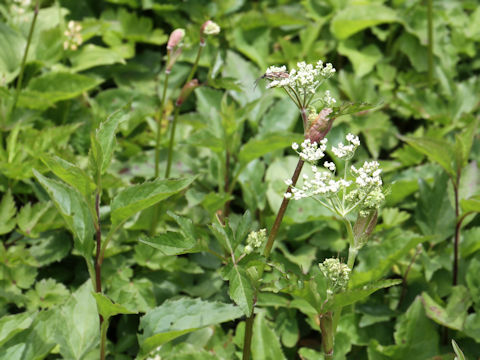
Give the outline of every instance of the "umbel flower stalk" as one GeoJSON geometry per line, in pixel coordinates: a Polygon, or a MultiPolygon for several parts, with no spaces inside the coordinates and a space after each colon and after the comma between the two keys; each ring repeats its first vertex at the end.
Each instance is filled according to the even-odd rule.
{"type": "MultiPolygon", "coordinates": [[[[266,72],[262,77],[268,81],[266,88],[281,88],[294,103],[300,112],[304,129],[304,136],[309,142],[316,144],[324,139],[328,132],[331,128],[334,118],[329,116],[332,112],[331,108],[337,101],[331,96],[329,91],[326,91],[323,96],[319,96],[318,89],[327,79],[333,76],[336,71],[330,63],[324,65],[323,61],[318,61],[315,65],[302,62],[297,63],[297,67],[287,72],[286,66],[277,67],[273,66],[269,67],[266,72]],[[310,108],[311,104],[318,101],[323,107],[318,115],[314,107],[310,108]]],[[[264,257],[268,259],[272,250],[275,239],[288,206],[290,200],[290,196],[285,196],[282,201],[264,249],[264,257]]],[[[254,311],[252,315],[246,319],[243,354],[243,360],[250,360],[250,348],[253,331],[254,311]]],[[[289,181],[286,193],[291,194],[300,176],[304,163],[306,159],[300,157],[291,179],[289,181]]]]}

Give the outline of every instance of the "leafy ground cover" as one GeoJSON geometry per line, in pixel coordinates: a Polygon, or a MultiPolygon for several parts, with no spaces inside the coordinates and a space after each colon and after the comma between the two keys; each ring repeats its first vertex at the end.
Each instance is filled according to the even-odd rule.
{"type": "Polygon", "coordinates": [[[203,0],[167,1],[141,0],[71,1],[5,0],[0,6],[0,359],[206,359],[333,359],[378,360],[477,359],[480,355],[480,199],[480,142],[478,122],[480,11],[477,1],[424,0],[360,1],[300,0],[203,0]]]}

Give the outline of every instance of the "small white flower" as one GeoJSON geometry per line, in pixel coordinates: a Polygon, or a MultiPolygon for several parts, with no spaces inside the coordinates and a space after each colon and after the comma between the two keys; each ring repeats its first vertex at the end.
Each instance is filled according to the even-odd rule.
{"type": "Polygon", "coordinates": [[[285,182],[286,185],[288,186],[292,185],[292,180],[290,179],[286,179],[285,182]]]}
{"type": "Polygon", "coordinates": [[[337,157],[341,159],[348,160],[352,158],[353,157],[356,150],[360,144],[360,141],[358,137],[352,134],[347,134],[346,139],[350,144],[346,145],[342,143],[338,143],[336,147],[332,147],[332,151],[337,157]]]}
{"type": "Polygon", "coordinates": [[[336,167],[334,163],[333,162],[329,162],[328,161],[324,162],[324,167],[328,169],[333,172],[336,170],[336,167]]]}
{"type": "Polygon", "coordinates": [[[221,30],[219,25],[212,21],[207,21],[203,29],[203,33],[206,35],[215,35],[221,32],[219,31],[221,30]]]}
{"type": "Polygon", "coordinates": [[[295,150],[296,150],[300,147],[299,146],[298,144],[294,142],[292,145],[292,149],[295,150]]]}
{"type": "Polygon", "coordinates": [[[66,38],[63,44],[64,49],[68,51],[68,49],[73,51],[77,50],[79,46],[83,43],[83,39],[81,33],[82,28],[81,24],[72,20],[68,22],[67,28],[64,32],[64,34],[66,38]]]}

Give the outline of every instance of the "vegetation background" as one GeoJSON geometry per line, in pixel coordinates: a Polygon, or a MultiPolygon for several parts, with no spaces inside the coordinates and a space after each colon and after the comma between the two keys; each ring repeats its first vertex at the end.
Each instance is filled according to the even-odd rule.
{"type": "MultiPolygon", "coordinates": [[[[90,155],[98,144],[111,156],[111,163],[100,161],[99,219],[95,222],[105,239],[118,217],[124,226],[110,237],[102,268],[101,286],[108,299],[122,306],[113,311],[107,335],[107,359],[132,359],[161,344],[160,359],[241,359],[245,319],[233,304],[221,262],[213,253],[222,251],[208,226],[227,213],[232,224],[241,224],[241,217],[248,209],[252,217],[251,229],[270,229],[297,158],[288,145],[303,138],[300,117],[294,104],[281,92],[266,90],[263,81],[255,82],[271,64],[292,67],[299,61],[314,63],[319,59],[334,64],[338,74],[327,85],[338,102],[370,102],[376,109],[337,118],[327,138],[334,145],[350,132],[359,135],[363,145],[357,157],[361,160],[374,158],[382,164],[384,181],[390,188],[374,235],[360,253],[352,281],[358,285],[382,278],[401,279],[401,285],[381,290],[344,311],[336,336],[335,359],[454,359],[451,339],[455,339],[468,359],[480,359],[480,209],[480,139],[478,130],[480,51],[480,5],[479,1],[356,0],[169,0],[40,1],[38,16],[34,16],[35,0],[1,0],[0,11],[0,359],[99,359],[98,304],[106,298],[94,298],[85,259],[93,254],[94,234],[80,219],[77,197],[98,189],[91,178],[73,190],[92,166],[90,155]],[[177,108],[179,112],[170,177],[191,179],[167,195],[143,201],[132,218],[120,219],[118,193],[155,178],[155,148],[159,136],[159,175],[163,180],[169,145],[169,124],[177,108]],[[195,74],[200,84],[180,107],[174,104],[196,58],[202,23],[210,19],[221,25],[221,33],[208,37],[195,74]],[[185,28],[183,51],[170,73],[163,109],[161,103],[165,80],[166,42],[175,28],[185,28]],[[182,251],[148,246],[148,235],[168,237],[184,245],[182,251]],[[104,144],[100,134],[107,131],[111,113],[117,114],[116,139],[104,144]],[[79,240],[80,227],[90,236],[91,243],[79,240]],[[197,318],[204,314],[215,314],[209,323],[197,318]],[[56,187],[58,177],[72,186],[56,187]],[[79,167],[70,168],[55,155],[79,167]],[[68,27],[71,19],[80,27],[68,27]],[[204,304],[216,304],[208,312],[204,304]]],[[[273,278],[270,288],[258,298],[252,346],[253,359],[321,359],[319,326],[290,303],[293,295],[283,292],[282,278],[273,278]]],[[[347,240],[340,222],[314,202],[290,203],[270,260],[289,273],[307,273],[328,257],[346,258],[347,240]]]]}

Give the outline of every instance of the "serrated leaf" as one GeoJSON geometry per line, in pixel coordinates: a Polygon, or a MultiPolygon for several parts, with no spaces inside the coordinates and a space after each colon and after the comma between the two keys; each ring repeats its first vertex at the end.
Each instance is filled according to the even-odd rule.
{"type": "Polygon", "coordinates": [[[239,157],[239,161],[241,165],[246,165],[251,161],[273,151],[280,150],[290,146],[294,141],[301,142],[302,137],[297,134],[273,133],[267,133],[260,139],[252,139],[242,146],[240,150],[239,157]]]}
{"type": "Polygon", "coordinates": [[[233,254],[239,244],[235,239],[233,232],[229,224],[228,219],[225,219],[225,225],[221,225],[217,223],[213,223],[210,228],[222,247],[231,254],[233,254]]]}
{"type": "Polygon", "coordinates": [[[52,204],[51,202],[39,202],[32,207],[30,202],[21,208],[16,218],[18,227],[20,231],[19,232],[23,233],[30,237],[37,237],[39,234],[33,231],[35,227],[44,214],[51,208],[52,204]]]}
{"type": "Polygon", "coordinates": [[[53,279],[43,279],[35,284],[35,289],[30,289],[26,294],[27,299],[28,297],[30,303],[28,305],[29,308],[39,308],[43,309],[52,307],[52,306],[61,304],[67,300],[70,294],[66,287],[62,283],[58,283],[53,279]]]}
{"type": "Polygon", "coordinates": [[[59,157],[54,155],[50,155],[47,154],[41,157],[41,159],[50,170],[58,177],[66,183],[78,190],[85,198],[85,199],[89,199],[91,193],[95,190],[96,186],[95,184],[86,173],[77,166],[59,157]]]}
{"type": "Polygon", "coordinates": [[[218,302],[210,302],[199,299],[182,298],[174,300],[168,300],[156,308],[150,311],[140,319],[140,329],[144,331],[139,337],[142,358],[152,350],[159,346],[180,336],[204,327],[236,319],[244,315],[241,309],[235,306],[218,302]]]}
{"type": "Polygon", "coordinates": [[[115,111],[109,115],[107,119],[100,124],[96,132],[96,138],[98,142],[102,156],[101,157],[101,161],[97,158],[97,163],[100,164],[101,162],[101,173],[104,173],[110,164],[113,154],[114,148],[116,144],[116,140],[115,136],[119,125],[125,118],[129,110],[129,103],[127,105],[115,111]]]}
{"type": "Polygon", "coordinates": [[[400,136],[401,139],[406,142],[416,150],[426,155],[429,159],[437,163],[454,179],[457,177],[456,172],[455,158],[454,156],[455,152],[451,144],[450,144],[445,140],[440,140],[428,138],[422,138],[406,137],[400,136]]]}
{"type": "Polygon", "coordinates": [[[137,312],[134,312],[129,310],[122,305],[113,303],[109,298],[102,294],[96,292],[92,292],[97,304],[97,308],[99,313],[107,322],[110,317],[120,314],[133,314],[137,312]]]}
{"type": "Polygon", "coordinates": [[[446,307],[439,304],[426,293],[424,291],[421,296],[425,311],[427,316],[437,323],[446,327],[456,330],[462,330],[467,316],[467,310],[471,304],[471,298],[467,289],[463,286],[456,286],[452,288],[452,293],[448,299],[446,307]]]}
{"type": "Polygon", "coordinates": [[[229,280],[229,294],[231,298],[242,310],[246,316],[251,316],[253,309],[253,304],[254,290],[251,281],[243,267],[234,264],[228,276],[229,280]]]}
{"type": "Polygon", "coordinates": [[[71,54],[69,58],[72,64],[72,72],[78,72],[95,67],[105,65],[111,65],[116,63],[125,64],[125,61],[121,55],[115,51],[111,49],[102,47],[92,44],[87,44],[71,54]]]}
{"type": "Polygon", "coordinates": [[[112,226],[116,226],[129,218],[138,212],[147,208],[167,198],[189,186],[195,179],[195,176],[194,177],[186,178],[172,180],[168,179],[160,180],[156,180],[137,185],[130,186],[116,195],[111,204],[111,212],[112,226]]]}
{"type": "Polygon", "coordinates": [[[285,355],[283,354],[280,342],[278,336],[272,328],[268,321],[266,319],[265,312],[260,312],[255,318],[253,327],[252,350],[252,357],[256,360],[270,360],[274,359],[277,360],[286,359],[285,355]]]}
{"type": "Polygon", "coordinates": [[[344,292],[339,293],[334,295],[333,300],[329,301],[325,307],[325,311],[338,310],[344,307],[352,304],[364,299],[373,293],[381,289],[393,286],[400,284],[403,281],[399,279],[389,279],[367,284],[361,287],[354,289],[350,289],[344,292]]]}
{"type": "Polygon", "coordinates": [[[16,208],[14,200],[10,190],[9,189],[2,198],[2,200],[0,203],[0,235],[9,233],[15,228],[16,222],[15,216],[16,212],[16,208]]]}
{"type": "Polygon", "coordinates": [[[91,285],[91,281],[87,281],[76,291],[72,295],[66,304],[62,307],[57,316],[56,332],[54,336],[56,341],[60,346],[60,353],[64,358],[77,360],[84,359],[88,353],[98,346],[100,337],[99,328],[99,320],[96,303],[92,293],[93,289],[91,285]]]}
{"type": "Polygon", "coordinates": [[[139,241],[152,247],[160,251],[164,255],[178,255],[182,254],[189,253],[192,248],[196,245],[196,241],[189,238],[184,237],[182,234],[174,232],[167,232],[167,233],[155,236],[156,237],[142,237],[139,241]]]}
{"type": "Polygon", "coordinates": [[[75,248],[88,260],[91,258],[94,242],[93,237],[94,233],[93,220],[92,216],[85,201],[77,191],[65,184],[45,177],[34,169],[34,175],[50,196],[58,210],[66,222],[68,227],[74,235],[75,248]]]}

